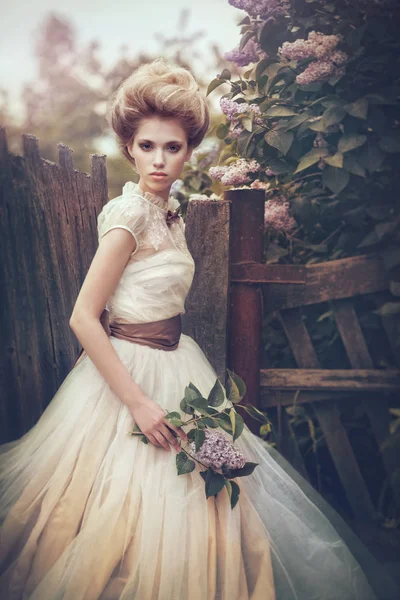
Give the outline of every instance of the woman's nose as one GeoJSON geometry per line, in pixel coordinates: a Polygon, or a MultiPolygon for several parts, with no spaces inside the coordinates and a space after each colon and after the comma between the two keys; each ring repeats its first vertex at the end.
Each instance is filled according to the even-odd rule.
{"type": "Polygon", "coordinates": [[[163,166],[164,164],[164,159],[162,150],[157,150],[155,153],[154,160],[154,162],[153,160],[155,166],[163,166]]]}

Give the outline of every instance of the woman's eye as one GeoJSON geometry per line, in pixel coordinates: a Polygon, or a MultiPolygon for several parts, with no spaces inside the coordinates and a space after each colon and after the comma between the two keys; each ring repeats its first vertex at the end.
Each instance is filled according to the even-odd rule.
{"type": "MultiPolygon", "coordinates": [[[[149,149],[151,145],[147,143],[142,143],[140,144],[139,145],[141,149],[147,150],[149,149]]],[[[179,151],[181,147],[176,145],[172,145],[167,148],[172,149],[173,152],[179,152],[179,151]]]]}

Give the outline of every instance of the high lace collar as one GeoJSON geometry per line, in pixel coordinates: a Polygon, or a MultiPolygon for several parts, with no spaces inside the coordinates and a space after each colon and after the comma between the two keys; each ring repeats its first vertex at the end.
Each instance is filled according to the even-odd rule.
{"type": "Polygon", "coordinates": [[[127,181],[123,188],[123,193],[131,193],[138,194],[142,196],[160,209],[166,213],[171,206],[172,205],[175,209],[175,202],[172,201],[176,199],[174,199],[171,195],[168,200],[164,200],[161,196],[150,192],[145,191],[136,183],[131,181],[127,181]]]}

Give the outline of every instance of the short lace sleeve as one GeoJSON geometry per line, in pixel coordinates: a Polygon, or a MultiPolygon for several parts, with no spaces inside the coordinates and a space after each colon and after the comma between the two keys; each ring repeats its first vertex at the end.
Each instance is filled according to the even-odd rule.
{"type": "Polygon", "coordinates": [[[105,204],[97,219],[98,237],[99,242],[104,235],[109,231],[116,228],[121,228],[130,232],[135,239],[136,243],[136,247],[132,254],[135,254],[141,244],[141,235],[145,227],[148,215],[148,203],[144,201],[139,197],[128,197],[120,196],[111,200],[105,204]]]}

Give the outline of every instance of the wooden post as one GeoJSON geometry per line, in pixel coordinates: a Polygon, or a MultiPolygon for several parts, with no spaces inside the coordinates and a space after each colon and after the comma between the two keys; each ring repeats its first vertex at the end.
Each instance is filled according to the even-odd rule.
{"type": "Polygon", "coordinates": [[[191,336],[199,345],[209,360],[222,384],[225,385],[227,344],[228,296],[229,286],[229,202],[222,200],[193,200],[189,202],[185,222],[185,233],[187,244],[195,262],[196,267],[194,279],[185,303],[185,313],[182,318],[183,333],[191,336]]]}
{"type": "MultiPolygon", "coordinates": [[[[262,325],[263,317],[263,304],[261,284],[257,283],[251,284],[231,281],[230,288],[229,314],[228,329],[229,333],[228,350],[228,368],[240,376],[245,382],[247,391],[242,403],[250,403],[259,408],[260,382],[262,325]]],[[[230,265],[237,264],[262,263],[263,257],[265,190],[248,190],[230,190],[225,193],[225,199],[230,201],[231,205],[230,234],[230,265]]],[[[249,417],[245,411],[241,411],[243,417],[253,433],[258,434],[260,423],[249,417]]]]}

